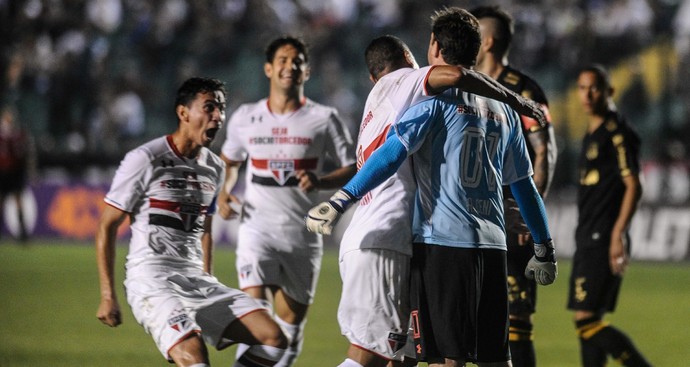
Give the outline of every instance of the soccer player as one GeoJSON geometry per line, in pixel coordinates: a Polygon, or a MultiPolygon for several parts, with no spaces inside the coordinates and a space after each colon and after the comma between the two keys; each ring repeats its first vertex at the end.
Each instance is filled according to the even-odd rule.
{"type": "Polygon", "coordinates": [[[583,140],[579,161],[578,222],[576,233],[576,246],[569,286],[568,309],[574,311],[574,318],[580,342],[582,366],[605,366],[608,354],[626,366],[650,366],[626,334],[603,320],[605,313],[614,311],[624,272],[628,265],[631,245],[628,230],[642,192],[639,176],[639,157],[640,139],[616,108],[611,98],[614,92],[607,72],[601,65],[591,65],[581,70],[577,80],[578,97],[588,117],[586,133],[583,140]]]}
{"type": "MultiPolygon", "coordinates": [[[[360,202],[340,243],[340,268],[343,287],[338,314],[338,319],[342,332],[351,343],[345,361],[339,366],[366,367],[384,366],[387,361],[399,361],[403,356],[400,350],[406,342],[409,315],[408,282],[410,257],[412,253],[411,222],[412,201],[416,187],[409,162],[405,162],[395,174],[365,196],[360,202]]],[[[362,165],[376,148],[382,145],[391,124],[411,105],[447,88],[455,86],[498,98],[510,100],[518,97],[502,89],[485,76],[461,67],[446,65],[436,65],[419,69],[415,60],[407,45],[397,37],[386,35],[372,40],[365,50],[365,60],[374,86],[366,101],[357,145],[358,167],[362,165]]],[[[518,108],[526,108],[518,99],[514,101],[518,108]]]]}
{"type": "MultiPolygon", "coordinates": [[[[513,35],[513,19],[508,13],[496,6],[480,6],[470,11],[478,19],[482,41],[477,58],[475,69],[490,76],[509,89],[538,103],[544,110],[548,124],[543,125],[528,116],[521,116],[521,125],[534,171],[532,178],[541,196],[545,198],[554,171],[557,152],[548,110],[548,103],[543,91],[533,79],[508,64],[508,55],[513,35]]],[[[506,225],[507,245],[509,305],[510,321],[509,336],[512,362],[515,367],[535,367],[536,361],[532,332],[533,326],[533,315],[536,309],[536,296],[537,288],[534,280],[527,279],[524,274],[526,264],[534,254],[532,239],[525,235],[524,223],[511,192],[508,188],[504,188],[504,206],[506,225]]]]}
{"type": "MultiPolygon", "coordinates": [[[[429,362],[430,366],[463,365],[468,359],[482,365],[510,365],[507,333],[508,317],[505,248],[501,183],[511,184],[536,242],[536,254],[525,270],[542,285],[554,282],[557,272],[554,253],[541,200],[531,179],[531,167],[516,113],[505,104],[454,89],[441,95],[412,106],[389,131],[385,143],[371,155],[354,178],[329,200],[310,209],[306,225],[316,231],[327,232],[344,210],[395,173],[409,155],[413,160],[413,172],[417,189],[414,202],[413,233],[414,242],[411,269],[411,291],[412,323],[418,359],[429,362]]],[[[428,57],[431,64],[473,65],[480,42],[477,20],[461,8],[445,8],[432,16],[432,29],[428,57]]]]}
{"type": "Polygon", "coordinates": [[[172,134],[157,138],[127,153],[120,164],[104,202],[108,204],[102,214],[95,239],[101,295],[97,316],[104,324],[114,327],[122,323],[120,307],[114,286],[114,267],[117,231],[124,220],[129,218],[132,235],[126,266],[125,284],[128,302],[136,319],[152,337],[165,358],[179,366],[201,367],[210,365],[205,342],[219,349],[238,342],[252,345],[236,366],[273,366],[284,353],[289,342],[281,329],[262,305],[244,292],[224,286],[212,274],[212,253],[211,216],[215,210],[214,202],[222,182],[224,167],[222,160],[207,148],[222,125],[225,115],[225,89],[221,81],[204,78],[192,78],[185,81],[178,90],[175,105],[178,127],[172,134]]]}
{"type": "MultiPolygon", "coordinates": [[[[227,166],[224,188],[219,196],[219,213],[225,219],[241,214],[238,237],[236,265],[241,289],[268,304],[271,299],[276,320],[287,333],[291,341],[289,348],[278,366],[292,366],[302,347],[304,327],[309,306],[313,301],[323,253],[322,237],[304,228],[304,213],[317,202],[318,189],[336,188],[342,186],[355,172],[355,154],[349,133],[334,108],[318,104],[304,96],[304,84],[309,78],[308,54],[305,44],[299,39],[292,37],[280,37],[271,42],[266,49],[265,74],[270,83],[269,96],[257,102],[240,106],[231,117],[221,155],[227,166]],[[230,193],[236,183],[240,166],[246,160],[247,164],[246,189],[242,209],[235,210],[241,201],[230,193]],[[328,158],[335,162],[337,168],[329,172],[324,171],[328,158]]],[[[238,348],[238,354],[243,353],[243,348],[238,348]]]]}

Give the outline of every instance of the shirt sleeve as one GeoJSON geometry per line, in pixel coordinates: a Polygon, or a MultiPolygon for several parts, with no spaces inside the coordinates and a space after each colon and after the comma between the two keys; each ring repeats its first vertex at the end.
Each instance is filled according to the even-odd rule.
{"type": "Polygon", "coordinates": [[[228,123],[226,131],[226,138],[221,148],[222,155],[231,160],[236,161],[244,161],[247,157],[247,152],[242,141],[242,137],[240,131],[241,120],[247,116],[243,111],[247,110],[242,105],[232,115],[228,123]]]}
{"type": "Polygon", "coordinates": [[[141,198],[145,195],[151,164],[151,159],[148,153],[142,148],[138,148],[126,154],[119,166],[115,174],[111,187],[104,200],[106,203],[126,212],[131,213],[141,198]]]}
{"type": "Polygon", "coordinates": [[[355,163],[355,156],[354,145],[349,131],[334,109],[330,117],[328,128],[328,133],[331,141],[327,145],[328,153],[340,163],[340,167],[348,166],[355,163]]]}

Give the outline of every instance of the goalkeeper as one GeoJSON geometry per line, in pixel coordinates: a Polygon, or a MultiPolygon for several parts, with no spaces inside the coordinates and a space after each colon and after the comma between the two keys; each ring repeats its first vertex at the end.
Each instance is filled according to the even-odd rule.
{"type": "MultiPolygon", "coordinates": [[[[459,362],[490,363],[509,365],[507,288],[506,281],[506,245],[501,186],[509,183],[535,241],[535,256],[527,266],[526,275],[543,285],[551,284],[556,278],[557,268],[543,203],[531,179],[532,169],[517,114],[505,104],[456,90],[451,90],[444,94],[411,107],[391,129],[385,143],[371,155],[354,178],[328,201],[310,209],[306,221],[311,231],[327,234],[342,213],[353,203],[394,173],[408,155],[412,158],[417,189],[413,220],[413,254],[411,268],[411,313],[418,359],[431,365],[444,362],[446,358],[459,362]]],[[[436,40],[432,37],[429,53],[440,53],[436,40]]]]}

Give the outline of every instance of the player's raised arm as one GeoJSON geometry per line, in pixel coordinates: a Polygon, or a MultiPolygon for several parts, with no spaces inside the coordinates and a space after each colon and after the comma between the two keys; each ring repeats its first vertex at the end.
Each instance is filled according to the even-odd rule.
{"type": "Polygon", "coordinates": [[[107,325],[113,327],[118,326],[122,321],[120,308],[114,285],[114,270],[116,241],[118,228],[127,216],[127,213],[109,205],[108,204],[105,208],[100,220],[95,239],[96,252],[100,289],[100,302],[97,314],[97,318],[107,325]]]}

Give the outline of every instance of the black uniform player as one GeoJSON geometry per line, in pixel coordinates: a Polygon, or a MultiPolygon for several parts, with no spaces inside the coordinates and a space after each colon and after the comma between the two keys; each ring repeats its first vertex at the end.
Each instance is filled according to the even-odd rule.
{"type": "MultiPolygon", "coordinates": [[[[532,100],[541,105],[548,123],[545,127],[527,116],[522,116],[523,131],[534,170],[533,180],[542,198],[546,195],[555,168],[556,154],[555,141],[548,111],[548,103],[545,94],[535,81],[521,72],[509,66],[507,57],[513,33],[513,20],[509,14],[495,6],[481,6],[470,11],[479,20],[482,43],[477,59],[476,70],[487,74],[512,91],[532,100]]],[[[536,360],[532,338],[532,315],[535,311],[536,301],[536,282],[524,276],[525,266],[534,254],[532,241],[526,233],[525,226],[510,189],[504,187],[504,202],[508,252],[508,278],[510,323],[509,338],[513,365],[517,367],[532,367],[536,365],[536,360]]]]}
{"type": "Polygon", "coordinates": [[[626,366],[650,366],[626,334],[602,320],[605,313],[614,311],[621,284],[623,274],[628,263],[630,244],[628,229],[642,191],[639,178],[639,153],[640,139],[617,111],[611,99],[613,91],[607,73],[602,67],[595,65],[583,69],[578,76],[578,96],[589,119],[579,161],[580,178],[578,196],[578,208],[579,216],[576,234],[576,249],[569,286],[568,308],[574,311],[577,330],[580,339],[582,366],[605,366],[608,354],[626,366]]]}

